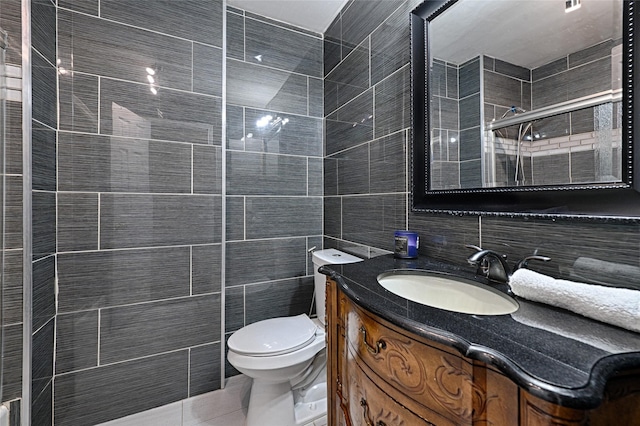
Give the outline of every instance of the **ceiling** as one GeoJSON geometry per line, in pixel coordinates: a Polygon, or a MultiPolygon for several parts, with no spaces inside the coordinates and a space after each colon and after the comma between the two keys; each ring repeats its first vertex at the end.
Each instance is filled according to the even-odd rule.
{"type": "Polygon", "coordinates": [[[458,64],[464,63],[482,53],[527,68],[534,68],[612,38],[620,38],[622,34],[622,0],[607,1],[599,0],[581,0],[581,8],[565,14],[565,0],[526,0],[510,1],[472,0],[459,2],[432,21],[430,32],[430,41],[434,57],[458,64]]]}
{"type": "Polygon", "coordinates": [[[227,5],[242,9],[279,21],[283,22],[318,33],[324,33],[342,8],[348,0],[228,0],[227,5]]]}

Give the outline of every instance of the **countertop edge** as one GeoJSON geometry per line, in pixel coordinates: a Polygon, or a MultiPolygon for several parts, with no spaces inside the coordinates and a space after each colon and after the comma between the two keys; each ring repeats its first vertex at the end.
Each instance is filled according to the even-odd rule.
{"type": "Polygon", "coordinates": [[[361,299],[344,280],[342,276],[328,265],[319,267],[320,272],[336,281],[342,290],[353,302],[385,320],[407,331],[453,348],[465,357],[483,362],[496,368],[515,383],[531,394],[544,400],[559,405],[579,409],[592,409],[597,407],[603,402],[605,386],[614,373],[640,368],[640,359],[636,353],[614,354],[603,358],[595,363],[586,385],[578,388],[570,388],[557,386],[538,379],[529,374],[501,353],[485,346],[473,344],[455,334],[405,318],[400,317],[392,312],[382,310],[361,299]]]}

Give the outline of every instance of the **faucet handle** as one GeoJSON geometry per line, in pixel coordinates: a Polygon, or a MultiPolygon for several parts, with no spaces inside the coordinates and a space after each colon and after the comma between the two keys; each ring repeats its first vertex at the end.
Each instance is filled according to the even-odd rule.
{"type": "Polygon", "coordinates": [[[536,260],[546,262],[551,261],[551,258],[546,256],[536,255],[530,255],[532,256],[528,256],[516,263],[513,270],[514,272],[519,269],[522,268],[526,268],[528,265],[528,261],[532,260],[536,260]]]}
{"type": "Polygon", "coordinates": [[[468,248],[473,249],[479,252],[483,250],[481,247],[474,245],[470,244],[466,244],[465,247],[468,248]]]}

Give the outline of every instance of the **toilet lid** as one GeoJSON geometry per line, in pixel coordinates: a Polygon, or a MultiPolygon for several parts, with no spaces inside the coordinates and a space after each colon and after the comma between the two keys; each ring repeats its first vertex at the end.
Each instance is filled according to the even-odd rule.
{"type": "Polygon", "coordinates": [[[279,355],[295,351],[309,344],[315,337],[317,328],[314,322],[305,314],[292,317],[283,317],[264,320],[246,326],[232,334],[228,341],[229,349],[239,354],[254,356],[268,356],[279,355]]]}

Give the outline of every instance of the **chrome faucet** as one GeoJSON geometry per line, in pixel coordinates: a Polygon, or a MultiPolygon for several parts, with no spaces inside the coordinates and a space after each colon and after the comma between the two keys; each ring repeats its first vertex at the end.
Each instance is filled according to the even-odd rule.
{"type": "Polygon", "coordinates": [[[491,250],[485,250],[477,246],[471,245],[465,245],[477,251],[467,258],[468,263],[473,266],[477,266],[477,274],[484,276],[490,280],[503,283],[508,283],[510,275],[518,269],[526,267],[529,260],[550,261],[551,257],[541,256],[536,254],[526,257],[515,264],[512,270],[507,263],[507,255],[503,255],[491,250]]]}

